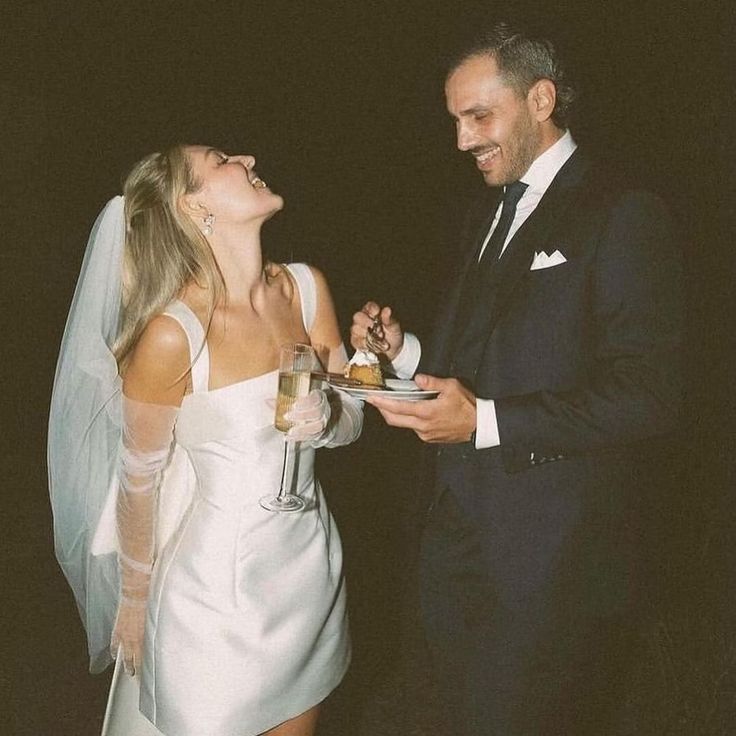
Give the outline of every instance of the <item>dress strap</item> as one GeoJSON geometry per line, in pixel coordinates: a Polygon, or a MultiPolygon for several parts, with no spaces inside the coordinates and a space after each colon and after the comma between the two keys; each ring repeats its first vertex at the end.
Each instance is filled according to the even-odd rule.
{"type": "MultiPolygon", "coordinates": [[[[192,392],[208,391],[209,383],[209,368],[210,364],[209,355],[204,329],[200,321],[188,306],[179,299],[168,305],[164,314],[174,319],[179,323],[186,335],[189,344],[192,382],[192,392]]],[[[317,300],[316,282],[309,266],[303,263],[293,263],[286,266],[296,283],[299,292],[303,323],[308,335],[312,327],[316,316],[317,300]]]]}
{"type": "Polygon", "coordinates": [[[316,316],[317,300],[317,294],[316,285],[313,273],[308,265],[304,263],[293,263],[286,266],[293,277],[299,290],[303,323],[307,334],[309,334],[313,325],[316,316]]]}
{"type": "Polygon", "coordinates": [[[176,320],[181,326],[187,337],[189,345],[192,382],[192,392],[208,391],[209,379],[209,354],[204,329],[201,323],[192,310],[181,300],[176,300],[167,306],[164,314],[176,320]]]}

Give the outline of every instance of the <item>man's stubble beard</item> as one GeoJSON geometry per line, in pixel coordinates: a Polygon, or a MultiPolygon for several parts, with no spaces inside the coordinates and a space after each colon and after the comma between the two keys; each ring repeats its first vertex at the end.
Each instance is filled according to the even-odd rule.
{"type": "Polygon", "coordinates": [[[488,186],[504,186],[519,180],[527,171],[537,156],[539,137],[532,125],[531,119],[527,116],[521,116],[510,139],[514,141],[513,147],[507,147],[505,152],[506,158],[506,165],[498,180],[492,181],[485,180],[488,186]]]}

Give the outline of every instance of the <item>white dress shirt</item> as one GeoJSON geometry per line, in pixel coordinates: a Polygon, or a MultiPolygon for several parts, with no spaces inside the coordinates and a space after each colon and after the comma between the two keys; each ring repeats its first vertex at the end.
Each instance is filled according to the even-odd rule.
{"type": "MultiPolygon", "coordinates": [[[[504,253],[514,235],[534,210],[559,171],[577,147],[569,131],[566,131],[563,136],[539,156],[519,180],[528,185],[517,205],[516,212],[499,257],[504,253]]],[[[500,445],[500,441],[494,400],[477,398],[476,403],[477,418],[475,446],[478,450],[500,445]]],[[[400,352],[392,362],[392,367],[398,377],[407,378],[413,376],[419,363],[421,355],[421,343],[413,333],[406,332],[404,338],[404,344],[400,352]]],[[[499,203],[494,219],[480,251],[481,257],[500,216],[502,203],[499,203]]]]}

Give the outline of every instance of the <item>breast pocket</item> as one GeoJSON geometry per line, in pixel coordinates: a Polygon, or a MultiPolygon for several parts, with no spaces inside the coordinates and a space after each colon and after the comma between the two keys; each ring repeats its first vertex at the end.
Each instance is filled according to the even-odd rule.
{"type": "Polygon", "coordinates": [[[517,291],[517,304],[535,314],[541,310],[549,319],[553,319],[557,310],[563,308],[579,297],[580,291],[582,285],[580,272],[576,269],[575,264],[569,262],[541,269],[530,270],[523,276],[521,288],[517,291]]]}
{"type": "Polygon", "coordinates": [[[552,278],[564,278],[568,277],[572,269],[570,263],[568,261],[556,265],[539,268],[530,269],[528,275],[530,279],[542,281],[552,278]]]}
{"type": "MultiPolygon", "coordinates": [[[[499,356],[497,369],[508,375],[509,365],[522,376],[530,377],[543,382],[555,365],[561,370],[573,359],[584,336],[587,307],[586,285],[584,273],[572,261],[560,265],[526,272],[521,280],[507,311],[499,322],[494,338],[495,352],[499,356]]],[[[511,383],[517,383],[509,376],[511,383]]]]}

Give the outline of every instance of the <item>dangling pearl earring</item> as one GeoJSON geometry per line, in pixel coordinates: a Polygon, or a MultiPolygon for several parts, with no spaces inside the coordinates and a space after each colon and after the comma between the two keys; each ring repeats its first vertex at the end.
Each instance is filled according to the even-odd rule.
{"type": "Polygon", "coordinates": [[[208,215],[203,218],[204,225],[203,229],[203,233],[207,236],[212,235],[215,221],[215,217],[213,213],[208,213],[208,215]]]}

